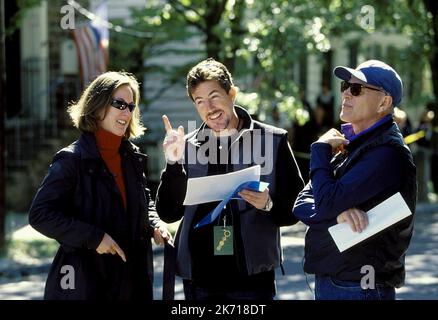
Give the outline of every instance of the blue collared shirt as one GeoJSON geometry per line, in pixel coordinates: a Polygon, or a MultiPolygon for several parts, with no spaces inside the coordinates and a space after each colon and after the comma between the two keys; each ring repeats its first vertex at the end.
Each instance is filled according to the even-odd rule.
{"type": "Polygon", "coordinates": [[[369,132],[373,131],[374,130],[383,124],[393,120],[393,118],[392,114],[388,114],[368,128],[364,130],[358,134],[355,134],[353,127],[351,123],[342,124],[341,127],[341,131],[344,135],[347,140],[351,141],[357,139],[357,138],[362,136],[369,132]]]}

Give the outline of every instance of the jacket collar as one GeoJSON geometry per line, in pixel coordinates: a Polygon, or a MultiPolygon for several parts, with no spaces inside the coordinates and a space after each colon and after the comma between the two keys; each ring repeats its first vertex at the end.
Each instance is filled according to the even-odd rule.
{"type": "Polygon", "coordinates": [[[392,114],[388,114],[381,119],[376,122],[370,127],[364,130],[358,134],[355,134],[353,127],[351,123],[342,124],[341,126],[341,130],[342,132],[345,136],[345,138],[351,141],[356,139],[366,134],[375,130],[385,124],[389,122],[392,122],[393,118],[392,114]]]}
{"type": "MultiPolygon", "coordinates": [[[[82,147],[81,158],[84,159],[100,159],[101,157],[97,147],[96,139],[93,133],[83,133],[79,139],[79,143],[82,147]]],[[[125,152],[138,155],[144,158],[148,156],[140,152],[138,147],[131,142],[125,138],[123,138],[121,144],[121,149],[122,153],[125,152]]]]}
{"type": "Polygon", "coordinates": [[[394,121],[385,121],[373,128],[373,129],[358,135],[353,139],[351,139],[349,144],[344,148],[350,152],[359,148],[363,148],[367,145],[376,143],[386,137],[386,133],[388,130],[393,131],[398,131],[398,128],[394,121]]]}

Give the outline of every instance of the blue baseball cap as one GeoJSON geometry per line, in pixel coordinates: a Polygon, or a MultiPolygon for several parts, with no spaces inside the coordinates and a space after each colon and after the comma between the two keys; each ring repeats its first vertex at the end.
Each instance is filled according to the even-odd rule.
{"type": "Polygon", "coordinates": [[[366,83],[379,88],[387,92],[393,98],[393,106],[397,106],[400,104],[403,94],[403,86],[401,78],[394,69],[385,63],[378,60],[369,60],[362,63],[355,69],[342,66],[335,67],[334,71],[334,75],[343,80],[348,81],[351,79],[351,75],[366,83]]]}

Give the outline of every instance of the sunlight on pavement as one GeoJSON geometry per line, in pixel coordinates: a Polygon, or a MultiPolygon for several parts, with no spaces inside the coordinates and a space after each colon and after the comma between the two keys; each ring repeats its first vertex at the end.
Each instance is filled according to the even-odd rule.
{"type": "MultiPolygon", "coordinates": [[[[408,299],[417,300],[438,299],[438,213],[417,216],[414,235],[406,257],[406,282],[405,286],[397,290],[397,299],[403,300],[408,299]]],[[[305,275],[302,268],[304,249],[304,240],[305,226],[301,223],[294,226],[282,228],[282,236],[281,240],[283,248],[285,275],[282,275],[280,269],[276,270],[277,300],[313,300],[313,293],[309,287],[314,288],[314,275],[305,275]]],[[[29,276],[19,276],[15,278],[0,278],[0,299],[18,299],[22,300],[43,298],[44,287],[46,274],[40,274],[29,276]]],[[[161,300],[162,292],[163,251],[154,245],[154,268],[155,272],[154,291],[154,300],[161,300]]],[[[26,242],[36,240],[53,241],[43,236],[27,225],[16,230],[12,235],[12,239],[26,242]]],[[[175,285],[175,300],[184,300],[182,280],[176,276],[175,285]]]]}
{"type": "Polygon", "coordinates": [[[45,284],[46,275],[33,275],[25,278],[28,278],[23,281],[14,282],[0,285],[0,300],[39,300],[43,298],[43,295],[45,284]]]}
{"type": "Polygon", "coordinates": [[[406,281],[406,285],[425,285],[438,284],[438,278],[432,275],[427,275],[423,273],[421,276],[422,277],[414,277],[409,279],[409,281],[406,281]]]}
{"type": "Polygon", "coordinates": [[[34,241],[32,240],[52,240],[37,231],[29,225],[27,225],[13,232],[11,236],[11,240],[34,241]]]}

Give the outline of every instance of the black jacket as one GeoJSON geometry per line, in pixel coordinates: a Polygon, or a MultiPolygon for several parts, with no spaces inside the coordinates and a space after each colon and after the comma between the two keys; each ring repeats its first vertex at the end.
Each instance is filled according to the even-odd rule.
{"type": "MultiPolygon", "coordinates": [[[[270,182],[269,191],[274,204],[271,212],[262,212],[243,200],[234,202],[236,212],[240,214],[240,227],[238,231],[244,245],[242,255],[246,265],[246,275],[252,275],[266,271],[270,271],[280,266],[282,259],[282,252],[280,244],[280,227],[295,224],[297,220],[292,213],[293,202],[296,196],[303,186],[303,181],[295,160],[287,140],[287,134],[285,130],[254,121],[243,107],[235,106],[236,111],[240,119],[244,120],[244,127],[232,143],[230,147],[232,165],[229,171],[238,171],[257,164],[262,166],[260,181],[270,182]],[[251,149],[251,142],[256,146],[260,145],[262,150],[251,149]],[[257,158],[257,154],[263,154],[265,158],[257,158]]],[[[183,205],[187,187],[187,179],[206,176],[208,172],[208,163],[200,163],[198,155],[202,147],[199,143],[205,133],[205,123],[200,128],[188,134],[186,142],[184,164],[168,165],[162,175],[160,185],[157,192],[157,209],[161,219],[166,222],[174,222],[184,217],[177,233],[177,274],[185,279],[192,279],[192,260],[202,258],[192,256],[189,244],[189,235],[198,205],[188,206],[183,205]]]]}
{"type": "Polygon", "coordinates": [[[151,237],[153,228],[160,223],[146,185],[146,178],[144,171],[146,156],[138,152],[138,148],[127,140],[123,140],[120,149],[127,199],[127,210],[123,205],[123,201],[115,180],[107,168],[98,151],[94,134],[82,134],[79,140],[58,152],[55,156],[49,170],[34,199],[29,212],[30,225],[43,234],[58,241],[61,244],[52,264],[46,284],[45,299],[152,299],[153,266],[152,261],[151,237]],[[118,244],[126,255],[126,264],[118,255],[98,254],[96,250],[105,233],[109,234],[118,244]],[[62,286],[60,281],[65,281],[69,272],[62,268],[68,264],[74,271],[74,289],[62,286]]]}

